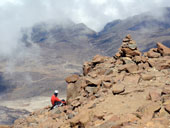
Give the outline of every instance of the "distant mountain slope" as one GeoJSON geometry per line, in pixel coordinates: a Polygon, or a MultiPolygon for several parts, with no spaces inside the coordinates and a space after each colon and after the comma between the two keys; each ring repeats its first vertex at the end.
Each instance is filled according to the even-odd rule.
{"type": "Polygon", "coordinates": [[[163,42],[165,45],[169,46],[170,44],[170,8],[165,8],[160,10],[160,11],[164,11],[164,15],[160,17],[155,17],[151,16],[150,12],[145,13],[131,17],[128,18],[124,20],[116,20],[107,24],[106,25],[102,31],[98,33],[91,42],[97,47],[104,51],[106,53],[111,56],[116,52],[119,47],[121,43],[121,38],[123,38],[126,34],[130,33],[134,38],[136,40],[140,50],[145,51],[150,48],[155,46],[155,43],[159,41],[163,42]]]}
{"type": "Polygon", "coordinates": [[[89,60],[93,56],[101,52],[90,44],[89,39],[96,33],[92,30],[87,27],[83,24],[76,24],[72,22],[68,22],[67,24],[44,23],[40,23],[35,25],[31,28],[21,30],[23,34],[22,41],[25,46],[25,50],[27,54],[23,57],[20,55],[17,60],[17,57],[7,60],[1,60],[0,67],[1,77],[4,84],[0,85],[0,91],[5,95],[2,99],[6,98],[9,99],[24,98],[38,96],[49,96],[53,93],[54,89],[59,89],[61,95],[65,95],[65,90],[66,86],[65,85],[64,78],[71,73],[80,73],[82,62],[89,60]]]}

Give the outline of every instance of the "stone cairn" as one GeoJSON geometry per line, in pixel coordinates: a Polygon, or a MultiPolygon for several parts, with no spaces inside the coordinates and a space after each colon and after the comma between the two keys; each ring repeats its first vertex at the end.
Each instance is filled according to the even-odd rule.
{"type": "Polygon", "coordinates": [[[141,56],[141,52],[138,50],[136,42],[133,40],[132,39],[130,34],[128,34],[123,40],[121,47],[119,48],[119,52],[116,53],[115,58],[126,57],[130,57],[131,58],[135,56],[141,56]]]}

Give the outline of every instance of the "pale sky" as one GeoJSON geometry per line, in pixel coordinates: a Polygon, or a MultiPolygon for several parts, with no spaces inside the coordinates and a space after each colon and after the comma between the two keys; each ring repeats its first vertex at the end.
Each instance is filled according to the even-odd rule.
{"type": "Polygon", "coordinates": [[[0,36],[1,34],[0,43],[0,54],[7,54],[11,53],[12,49],[17,48],[18,43],[18,39],[20,35],[20,30],[25,27],[29,27],[39,22],[52,20],[57,22],[59,21],[63,21],[66,19],[70,19],[76,23],[85,23],[89,27],[97,31],[99,31],[103,28],[105,24],[116,19],[124,19],[131,16],[145,12],[149,10],[156,10],[160,13],[152,13],[155,15],[161,15],[161,11],[156,9],[160,7],[170,6],[170,0],[0,0],[0,36]]]}

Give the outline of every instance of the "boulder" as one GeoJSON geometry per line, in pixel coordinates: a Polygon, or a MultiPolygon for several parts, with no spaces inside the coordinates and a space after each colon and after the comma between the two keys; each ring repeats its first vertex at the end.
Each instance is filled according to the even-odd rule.
{"type": "Polygon", "coordinates": [[[123,42],[129,42],[131,40],[127,38],[125,38],[124,37],[123,42]]]}
{"type": "Polygon", "coordinates": [[[141,63],[142,61],[142,56],[135,56],[135,58],[134,56],[132,60],[137,63],[141,63]]]}
{"type": "Polygon", "coordinates": [[[91,87],[87,86],[86,88],[85,86],[85,90],[90,94],[94,94],[98,92],[97,91],[100,89],[96,87],[91,87]]]}
{"type": "Polygon", "coordinates": [[[113,95],[116,95],[124,92],[125,90],[125,86],[122,84],[115,84],[114,86],[113,84],[112,91],[113,95]]]}
{"type": "Polygon", "coordinates": [[[122,60],[124,64],[134,63],[131,58],[127,57],[122,57],[121,60],[122,60]]]}
{"type": "Polygon", "coordinates": [[[131,40],[132,38],[130,34],[127,34],[126,37],[127,39],[131,40]]]}
{"type": "Polygon", "coordinates": [[[90,72],[89,71],[88,76],[92,78],[96,78],[98,74],[96,71],[92,71],[94,72],[90,72]]]}
{"type": "Polygon", "coordinates": [[[137,44],[136,43],[132,43],[132,40],[131,43],[128,44],[128,47],[132,50],[136,50],[137,48],[137,44]]]}
{"type": "Polygon", "coordinates": [[[169,69],[170,67],[170,56],[164,56],[166,57],[162,57],[158,59],[154,58],[150,59],[147,61],[151,67],[154,67],[158,70],[169,69]]]}
{"type": "Polygon", "coordinates": [[[121,48],[128,48],[128,46],[127,42],[122,42],[121,48]]]}
{"type": "Polygon", "coordinates": [[[133,40],[132,40],[127,43],[131,44],[135,44],[137,43],[133,40]]]}
{"type": "Polygon", "coordinates": [[[157,65],[157,61],[156,63],[155,59],[148,59],[147,62],[150,66],[151,67],[155,67],[157,65]]]}
{"type": "Polygon", "coordinates": [[[130,63],[131,64],[126,64],[125,66],[125,70],[129,73],[133,73],[137,71],[138,71],[138,66],[136,64],[130,63]]]}
{"type": "Polygon", "coordinates": [[[67,85],[67,104],[69,104],[69,100],[72,98],[74,98],[76,94],[74,93],[75,85],[72,83],[71,83],[67,85]]]}
{"type": "Polygon", "coordinates": [[[70,120],[70,127],[77,127],[75,126],[79,127],[83,127],[81,128],[85,127],[86,127],[86,126],[90,120],[90,111],[88,110],[84,111],[82,111],[70,120]]]}
{"type": "Polygon", "coordinates": [[[92,64],[89,62],[85,62],[83,65],[83,75],[87,75],[90,71],[92,68],[92,64]]]}
{"type": "Polygon", "coordinates": [[[166,46],[159,42],[157,44],[158,51],[161,53],[162,56],[170,56],[170,48],[166,47],[166,46]]]}
{"type": "Polygon", "coordinates": [[[101,79],[95,79],[88,77],[85,78],[86,84],[88,86],[99,87],[101,84],[101,79]]]}
{"type": "Polygon", "coordinates": [[[125,74],[121,73],[119,74],[117,74],[113,79],[114,81],[112,82],[117,83],[121,83],[119,82],[123,81],[125,74]]]}
{"type": "Polygon", "coordinates": [[[97,55],[93,57],[92,62],[94,65],[99,63],[103,63],[105,61],[106,57],[105,56],[97,55]]]}
{"type": "Polygon", "coordinates": [[[73,107],[77,107],[81,105],[81,104],[78,100],[74,100],[71,104],[73,107]]]}
{"type": "Polygon", "coordinates": [[[114,57],[115,58],[117,59],[121,57],[121,53],[119,52],[117,52],[114,57]]]}
{"type": "Polygon", "coordinates": [[[154,49],[150,49],[147,53],[147,57],[152,58],[159,58],[161,56],[160,53],[156,52],[154,52],[154,49]]]}
{"type": "Polygon", "coordinates": [[[137,50],[132,50],[129,48],[123,48],[121,49],[126,56],[140,56],[141,54],[141,52],[137,50]]]}
{"type": "Polygon", "coordinates": [[[156,79],[155,75],[149,74],[142,74],[141,76],[142,80],[147,81],[149,81],[153,79],[156,79]]]}
{"type": "Polygon", "coordinates": [[[164,62],[166,63],[161,63],[156,66],[157,69],[160,70],[166,69],[170,69],[170,60],[168,61],[164,62]]]}
{"type": "Polygon", "coordinates": [[[110,69],[107,69],[105,73],[104,74],[104,75],[108,75],[113,74],[113,68],[108,68],[110,69]]]}
{"type": "Polygon", "coordinates": [[[79,76],[75,74],[74,74],[70,76],[66,78],[65,77],[65,81],[68,83],[74,83],[78,80],[79,76]]]}
{"type": "Polygon", "coordinates": [[[122,65],[123,63],[122,59],[117,59],[117,60],[115,64],[116,65],[122,65]]]}
{"type": "Polygon", "coordinates": [[[144,56],[141,56],[142,61],[143,63],[147,62],[148,58],[144,56]]]}
{"type": "Polygon", "coordinates": [[[136,74],[129,74],[131,75],[126,75],[123,80],[124,83],[127,84],[134,84],[134,85],[138,84],[140,79],[140,75],[136,74]]]}
{"type": "Polygon", "coordinates": [[[137,112],[140,112],[142,115],[142,119],[145,120],[149,120],[153,118],[156,111],[157,113],[161,108],[161,103],[157,102],[153,102],[142,106],[137,109],[137,112]]]}
{"type": "Polygon", "coordinates": [[[161,93],[163,93],[159,90],[153,90],[149,92],[148,99],[154,101],[155,102],[156,101],[160,101],[161,99],[161,93]]]}
{"type": "Polygon", "coordinates": [[[84,78],[81,78],[77,80],[76,83],[71,83],[67,85],[67,104],[70,104],[72,100],[78,96],[82,95],[81,94],[81,92],[80,94],[82,86],[86,86],[86,84],[84,80],[84,78]]]}
{"type": "Polygon", "coordinates": [[[104,82],[103,80],[102,85],[104,88],[111,88],[112,87],[112,83],[110,82],[104,82]]]}
{"type": "Polygon", "coordinates": [[[139,63],[138,66],[139,70],[145,70],[149,68],[150,68],[148,63],[139,63]]]}

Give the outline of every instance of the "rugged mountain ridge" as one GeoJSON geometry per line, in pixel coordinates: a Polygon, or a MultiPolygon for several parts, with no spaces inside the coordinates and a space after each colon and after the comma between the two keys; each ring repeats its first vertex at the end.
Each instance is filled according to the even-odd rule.
{"type": "Polygon", "coordinates": [[[95,45],[95,46],[103,51],[108,55],[111,56],[117,52],[117,50],[121,44],[121,40],[123,36],[128,34],[129,32],[134,38],[138,43],[138,47],[142,52],[147,51],[151,48],[156,47],[156,42],[161,42],[167,46],[170,47],[170,37],[169,39],[170,32],[169,34],[170,28],[170,17],[169,19],[170,13],[170,8],[166,7],[168,8],[160,8],[153,11],[149,11],[135,16],[129,17],[127,19],[121,20],[116,20],[109,23],[105,25],[105,26],[102,31],[98,33],[95,38],[90,41],[95,45]],[[158,14],[161,13],[159,17],[158,14]]]}
{"type": "Polygon", "coordinates": [[[115,56],[111,57],[96,55],[91,62],[85,62],[83,66],[83,75],[74,75],[70,76],[65,79],[68,84],[67,87],[67,106],[60,107],[49,111],[50,106],[32,113],[28,117],[16,120],[12,127],[17,128],[26,128],[39,127],[43,128],[47,127],[56,128],[56,127],[63,128],[101,128],[145,128],[162,128],[170,126],[170,77],[170,48],[167,47],[160,43],[157,43],[157,48],[150,49],[147,53],[142,54],[137,47],[136,43],[129,34],[123,40],[122,44],[115,56]]]}

